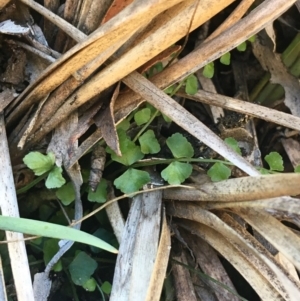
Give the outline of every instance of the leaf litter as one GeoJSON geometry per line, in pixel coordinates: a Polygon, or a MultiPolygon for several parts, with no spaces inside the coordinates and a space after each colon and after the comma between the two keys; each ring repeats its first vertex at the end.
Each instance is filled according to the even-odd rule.
{"type": "MultiPolygon", "coordinates": [[[[176,238],[188,247],[179,257],[172,253],[170,258],[184,263],[188,267],[195,266],[193,261],[200,256],[188,237],[193,233],[194,240],[205,241],[212,247],[205,256],[216,255],[215,250],[231,263],[238,258],[239,264],[235,267],[243,276],[243,269],[252,269],[245,277],[261,299],[296,300],[300,290],[298,279],[291,279],[290,273],[271,256],[274,249],[290,263],[289,269],[299,268],[299,237],[290,230],[299,227],[297,210],[288,211],[289,203],[297,205],[299,194],[299,175],[290,173],[299,169],[298,151],[300,122],[297,103],[299,82],[296,73],[299,51],[295,50],[294,62],[287,65],[278,52],[276,42],[283,38],[286,47],[297,37],[297,31],[282,21],[276,21],[295,1],[265,1],[254,9],[249,9],[253,1],[242,0],[239,5],[233,5],[226,20],[218,13],[234,1],[219,1],[206,10],[207,1],[146,1],[142,3],[120,0],[105,4],[105,10],[96,16],[84,6],[81,11],[68,0],[64,7],[43,5],[25,0],[20,3],[8,4],[0,21],[1,43],[1,60],[6,62],[0,73],[2,108],[6,117],[10,144],[12,165],[17,166],[28,152],[24,162],[38,175],[49,172],[46,188],[63,187],[55,193],[64,205],[54,209],[67,217],[75,199],[99,203],[109,200],[106,192],[112,184],[123,193],[130,194],[152,183],[153,173],[171,185],[188,184],[194,189],[179,188],[165,189],[162,195],[166,200],[172,199],[176,205],[173,209],[171,203],[167,202],[167,214],[181,217],[171,222],[169,227],[177,227],[176,238]],[[187,35],[189,27],[198,35],[205,34],[204,25],[212,31],[214,27],[209,19],[215,15],[220,27],[203,43],[193,50],[192,35],[188,37],[186,46],[178,56],[180,39],[187,35]],[[178,53],[170,66],[162,65],[162,71],[145,78],[134,70],[147,72],[147,68],[153,68],[158,60],[164,62],[178,53]],[[271,73],[262,90],[256,70],[249,73],[254,54],[257,59],[256,66],[260,75],[265,69],[271,73]],[[42,17],[50,16],[50,20],[44,19],[44,27],[38,28],[26,5],[38,11],[42,17]],[[159,113],[151,121],[152,113],[147,106],[138,108],[145,100],[173,121],[167,124],[159,113]],[[93,159],[93,167],[85,162],[95,145],[102,150],[99,164],[93,159]],[[263,94],[267,102],[282,88],[274,84],[280,84],[286,93],[268,107],[261,106],[263,94]],[[92,192],[82,178],[85,169],[94,170],[92,192]],[[153,171],[138,169],[142,166],[163,158],[173,160],[162,165],[155,162],[153,171]],[[211,176],[205,184],[191,181],[192,172],[211,176]],[[28,150],[35,150],[42,162],[36,167],[29,165],[28,156],[35,156],[28,150]],[[252,116],[238,121],[230,111],[217,110],[216,106],[252,116]],[[200,217],[191,216],[189,210],[196,212],[207,208],[217,208],[213,212],[207,211],[200,217]],[[219,216],[230,230],[224,234],[217,225],[219,216]],[[43,160],[47,149],[55,154],[55,159],[43,160]],[[278,23],[289,38],[284,39],[274,25],[278,23]],[[65,198],[65,187],[72,184],[75,190],[65,198]],[[183,85],[174,96],[172,92],[181,80],[187,80],[183,85]],[[234,124],[234,128],[226,128],[224,116],[234,124]],[[239,64],[245,67],[244,74],[236,76],[239,64]],[[250,91],[255,91],[261,99],[257,104],[250,91]],[[215,220],[215,224],[204,225],[208,216],[215,220]],[[200,79],[201,69],[212,81],[200,79]],[[220,245],[220,233],[230,241],[220,245]],[[18,8],[25,12],[23,17],[15,17],[18,8]],[[253,255],[243,258],[244,247],[253,255]],[[273,175],[260,176],[259,168],[266,173],[277,173],[273,175]],[[127,127],[117,128],[121,121],[127,121],[127,127]],[[62,173],[70,179],[64,187],[62,173]],[[169,96],[159,90],[170,87],[169,96]],[[119,83],[116,89],[112,86],[121,80],[130,90],[119,83]],[[58,16],[59,9],[64,11],[64,20],[58,16]],[[195,201],[191,209],[184,201],[195,201]],[[290,243],[286,248],[283,233],[290,243]],[[261,242],[255,231],[266,240],[261,242]],[[105,163],[105,155],[112,160],[105,163]],[[254,235],[247,231],[251,226],[254,235]],[[267,35],[261,31],[266,27],[267,35]],[[188,218],[195,222],[184,222],[188,218]],[[252,265],[259,267],[259,273],[252,265]],[[260,158],[265,158],[267,165],[260,158]]],[[[126,225],[127,232],[121,242],[120,250],[131,256],[137,267],[147,253],[138,237],[131,236],[129,229],[136,228],[133,233],[143,233],[147,221],[140,218],[132,205],[126,225]],[[137,244],[133,249],[125,243],[129,239],[137,244]]],[[[214,289],[219,300],[234,300],[238,295],[229,269],[222,270],[216,259],[207,267],[202,269],[217,282],[227,282],[225,287],[205,281],[207,293],[214,289]]],[[[112,283],[112,301],[123,291],[122,300],[129,300],[130,290],[135,290],[135,284],[122,286],[119,274],[123,264],[118,256],[115,277],[100,279],[112,283]]],[[[101,267],[94,264],[90,271],[79,280],[82,270],[78,267],[70,272],[74,283],[85,288],[98,281],[101,267]]],[[[157,265],[143,275],[143,290],[135,295],[149,301],[154,292],[147,292],[160,269],[157,265]]],[[[157,243],[165,238],[159,235],[159,226],[166,217],[156,213],[151,225],[157,243]]],[[[82,262],[87,265],[93,260],[86,248],[77,246],[73,251],[71,268],[76,262],[75,250],[80,251],[82,262]]],[[[197,288],[202,282],[193,278],[194,269],[186,281],[193,279],[191,290],[202,299],[204,293],[197,288]]],[[[145,191],[140,201],[154,198],[156,206],[161,206],[161,196],[145,191]]],[[[166,274],[168,257],[150,254],[155,261],[165,260],[160,265],[166,274]]],[[[181,270],[173,269],[174,288],[181,270]]],[[[293,6],[286,14],[292,16],[300,12],[293,6]]],[[[80,223],[82,215],[75,212],[75,220],[80,223]]],[[[177,290],[172,292],[179,299],[183,291],[177,290]]],[[[38,296],[39,300],[46,300],[48,292],[38,296]]],[[[129,283],[135,276],[130,273],[125,280],[129,283]]],[[[56,293],[52,289],[49,301],[56,293]]],[[[50,285],[44,278],[44,286],[50,285]]],[[[79,296],[86,294],[78,291],[79,296]]]]}

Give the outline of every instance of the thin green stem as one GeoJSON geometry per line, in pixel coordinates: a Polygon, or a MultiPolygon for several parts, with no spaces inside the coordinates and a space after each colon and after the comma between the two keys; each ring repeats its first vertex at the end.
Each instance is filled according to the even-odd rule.
{"type": "Polygon", "coordinates": [[[101,288],[97,282],[96,285],[101,295],[103,301],[105,301],[105,297],[101,288]]]}
{"type": "Polygon", "coordinates": [[[149,120],[142,128],[137,134],[134,138],[133,141],[133,142],[137,142],[136,141],[148,127],[152,122],[154,119],[159,113],[159,112],[157,109],[155,112],[149,120]]]}
{"type": "Polygon", "coordinates": [[[27,185],[21,188],[16,191],[17,195],[24,193],[34,186],[42,180],[48,176],[49,172],[46,172],[46,173],[42,175],[35,179],[27,185]]]}

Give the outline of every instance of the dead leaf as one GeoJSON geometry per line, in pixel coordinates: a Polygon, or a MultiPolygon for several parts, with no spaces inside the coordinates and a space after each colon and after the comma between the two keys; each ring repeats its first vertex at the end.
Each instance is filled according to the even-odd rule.
{"type": "Polygon", "coordinates": [[[91,159],[91,165],[89,179],[89,185],[92,191],[95,192],[99,183],[100,183],[105,165],[106,159],[106,152],[104,147],[100,145],[96,145],[92,152],[91,159]]]}
{"type": "Polygon", "coordinates": [[[1,92],[0,93],[0,113],[18,96],[18,92],[17,94],[14,89],[6,89],[1,92]]]}
{"type": "Polygon", "coordinates": [[[273,48],[272,51],[275,52],[276,48],[276,36],[275,34],[273,22],[272,22],[266,26],[265,29],[265,30],[267,34],[271,40],[273,44],[273,48]]]}
{"type": "Polygon", "coordinates": [[[26,34],[30,32],[30,29],[27,27],[15,24],[15,22],[11,20],[7,20],[0,23],[0,33],[4,34],[15,35],[22,35],[26,34]]]}
{"type": "Polygon", "coordinates": [[[125,225],[117,259],[110,299],[110,301],[124,301],[128,300],[135,301],[145,300],[147,294],[157,252],[159,238],[161,218],[161,191],[144,192],[144,193],[133,197],[132,205],[125,225]],[[145,266],[144,262],[148,262],[145,266]]]}
{"type": "Polygon", "coordinates": [[[103,19],[101,23],[102,24],[106,23],[108,21],[116,15],[122,10],[134,1],[132,0],[114,0],[110,7],[109,8],[103,19]]]}
{"type": "Polygon", "coordinates": [[[180,51],[181,47],[180,45],[172,45],[172,46],[163,51],[159,54],[150,60],[145,64],[138,69],[138,72],[142,74],[147,70],[159,62],[165,62],[165,66],[167,64],[169,60],[171,60],[173,55],[174,55],[180,51]]]}
{"type": "Polygon", "coordinates": [[[239,201],[256,200],[289,195],[296,195],[300,193],[300,187],[299,182],[300,178],[300,174],[294,173],[281,174],[249,177],[243,177],[225,180],[220,182],[202,184],[198,189],[194,190],[178,188],[171,190],[164,190],[164,199],[171,199],[195,201],[239,201]]]}
{"type": "Polygon", "coordinates": [[[22,49],[13,47],[12,50],[11,48],[13,54],[12,55],[9,59],[7,63],[7,67],[5,71],[0,77],[0,81],[3,82],[12,84],[16,86],[22,83],[23,83],[25,75],[26,57],[26,52],[22,49]]]}
{"type": "Polygon", "coordinates": [[[109,101],[109,106],[106,107],[104,111],[95,116],[94,119],[95,123],[101,131],[103,137],[108,146],[119,156],[122,156],[119,144],[119,141],[116,128],[114,117],[114,104],[116,99],[119,94],[120,85],[120,81],[116,87],[113,94],[110,103],[109,101]]]}

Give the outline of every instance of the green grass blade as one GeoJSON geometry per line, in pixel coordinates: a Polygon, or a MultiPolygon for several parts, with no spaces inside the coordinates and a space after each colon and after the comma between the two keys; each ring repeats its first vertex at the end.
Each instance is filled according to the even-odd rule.
{"type": "Polygon", "coordinates": [[[23,233],[42,236],[69,240],[91,245],[113,253],[118,253],[117,249],[100,239],[92,235],[76,229],[51,223],[28,219],[23,218],[9,217],[0,215],[0,229],[8,231],[20,232],[23,233]]]}

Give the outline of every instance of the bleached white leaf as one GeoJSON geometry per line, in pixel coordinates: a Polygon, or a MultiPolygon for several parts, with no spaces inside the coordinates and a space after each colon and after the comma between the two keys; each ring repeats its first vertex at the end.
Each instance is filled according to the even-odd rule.
{"type": "Polygon", "coordinates": [[[0,23],[0,33],[4,34],[17,35],[24,34],[28,33],[30,29],[27,27],[25,27],[20,25],[14,24],[16,23],[11,20],[7,20],[0,23]]]}

